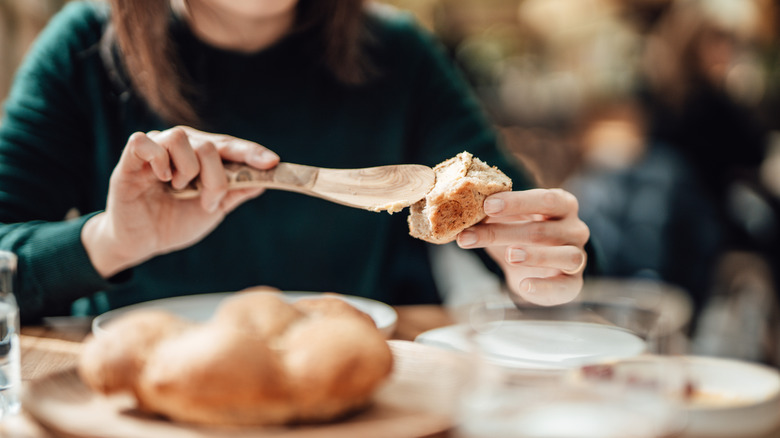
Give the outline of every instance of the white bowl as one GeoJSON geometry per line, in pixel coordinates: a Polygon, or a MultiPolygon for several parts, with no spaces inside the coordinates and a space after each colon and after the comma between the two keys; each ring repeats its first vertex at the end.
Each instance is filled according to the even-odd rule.
{"type": "Polygon", "coordinates": [[[688,423],[686,436],[717,437],[744,437],[767,433],[780,425],[780,373],[775,369],[762,365],[737,360],[706,357],[685,357],[695,390],[694,403],[687,405],[688,423]]]}
{"type": "Polygon", "coordinates": [[[639,385],[663,392],[678,405],[679,410],[682,414],[683,430],[679,436],[686,438],[745,438],[764,435],[780,427],[780,371],[760,364],[731,359],[699,356],[663,356],[645,355],[613,362],[584,367],[572,373],[575,379],[595,382],[600,380],[614,383],[639,385]]]}

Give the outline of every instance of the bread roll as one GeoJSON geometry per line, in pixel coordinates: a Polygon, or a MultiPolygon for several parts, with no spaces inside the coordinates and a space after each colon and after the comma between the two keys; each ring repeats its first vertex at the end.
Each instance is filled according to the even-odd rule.
{"type": "Polygon", "coordinates": [[[382,334],[360,318],[327,315],[307,319],[292,327],[286,334],[283,343],[286,347],[284,361],[289,380],[295,394],[299,419],[306,422],[327,420],[341,416],[368,404],[373,393],[391,371],[392,355],[382,334]],[[340,342],[332,342],[335,337],[340,342]]]}
{"type": "Polygon", "coordinates": [[[79,359],[78,370],[83,381],[89,386],[102,393],[108,394],[124,391],[134,391],[137,378],[145,364],[150,352],[161,340],[182,332],[190,327],[190,323],[167,312],[156,310],[138,310],[129,312],[107,325],[105,333],[97,337],[89,335],[79,359]]]}
{"type": "Polygon", "coordinates": [[[437,165],[434,169],[436,177],[435,185],[426,197],[411,206],[408,221],[411,236],[436,244],[443,244],[454,240],[461,231],[479,222],[486,217],[483,207],[484,199],[495,193],[512,190],[512,180],[496,167],[492,167],[465,151],[437,165]]]}
{"type": "Polygon", "coordinates": [[[294,307],[310,315],[314,315],[336,317],[353,317],[362,320],[376,329],[376,324],[372,317],[353,306],[342,299],[337,297],[337,294],[328,294],[318,297],[304,298],[296,300],[293,304],[294,307]]]}
{"type": "Polygon", "coordinates": [[[280,335],[294,322],[304,316],[303,312],[287,303],[277,293],[240,292],[223,300],[212,318],[214,323],[230,325],[242,330],[248,331],[268,339],[272,339],[280,335]]]}
{"type": "Polygon", "coordinates": [[[263,337],[224,323],[212,323],[198,326],[176,337],[169,338],[159,343],[148,360],[138,380],[138,394],[139,408],[163,415],[175,421],[200,424],[219,425],[283,424],[295,418],[296,414],[292,393],[279,355],[274,352],[263,337]]]}
{"type": "Polygon", "coordinates": [[[336,296],[302,299],[290,305],[278,293],[260,292],[241,292],[223,300],[211,319],[204,323],[188,323],[162,311],[150,311],[122,316],[111,325],[105,334],[89,339],[79,362],[79,372],[84,382],[95,391],[107,394],[127,390],[136,396],[139,409],[158,414],[179,422],[212,425],[277,425],[290,423],[330,421],[367,405],[373,394],[392,371],[392,354],[383,336],[370,317],[336,296]]]}

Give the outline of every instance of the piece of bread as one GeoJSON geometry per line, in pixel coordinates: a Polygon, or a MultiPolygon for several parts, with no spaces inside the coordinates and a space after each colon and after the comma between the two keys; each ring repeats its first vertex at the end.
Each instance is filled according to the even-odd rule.
{"type": "Polygon", "coordinates": [[[373,322],[369,325],[364,319],[322,314],[317,317],[309,318],[294,326],[286,333],[283,343],[288,350],[283,359],[289,382],[296,397],[295,403],[298,421],[312,422],[325,421],[356,410],[369,403],[378,382],[382,382],[391,370],[392,354],[373,322]]]}
{"type": "Polygon", "coordinates": [[[78,370],[83,381],[95,390],[105,394],[135,390],[135,379],[145,365],[150,352],[163,339],[177,335],[190,327],[191,323],[164,311],[156,310],[136,310],[128,313],[110,323],[105,329],[112,335],[89,336],[85,342],[78,370]]]}
{"type": "Polygon", "coordinates": [[[243,425],[282,424],[293,420],[296,415],[293,394],[282,363],[281,355],[272,349],[268,341],[231,325],[217,323],[198,326],[177,337],[168,338],[158,344],[137,380],[139,408],[146,411],[156,413],[178,422],[214,425],[243,425]]]}
{"type": "Polygon", "coordinates": [[[484,199],[497,192],[512,190],[512,180],[494,166],[490,166],[466,151],[437,165],[434,169],[436,176],[435,185],[426,197],[411,206],[408,221],[411,236],[436,244],[443,244],[454,240],[461,231],[479,222],[486,217],[483,207],[484,199]]]}
{"type": "Polygon", "coordinates": [[[372,317],[348,303],[344,300],[339,298],[337,294],[331,293],[326,293],[321,296],[315,297],[302,298],[295,301],[293,305],[295,308],[312,315],[339,317],[343,316],[346,317],[350,316],[362,320],[368,324],[376,326],[372,317]]]}
{"type": "Polygon", "coordinates": [[[240,292],[223,300],[213,316],[212,319],[215,324],[231,325],[240,330],[244,330],[267,339],[273,339],[285,332],[290,325],[304,316],[302,311],[279,298],[278,294],[272,293],[240,292]]]}
{"type": "Polygon", "coordinates": [[[164,416],[174,421],[193,424],[246,426],[331,421],[368,405],[374,393],[392,372],[393,357],[388,344],[370,316],[355,308],[334,294],[328,297],[304,299],[291,303],[275,292],[241,292],[222,301],[212,317],[204,323],[186,322],[163,311],[137,311],[121,316],[100,335],[90,338],[79,360],[78,371],[87,386],[106,395],[125,390],[135,395],[139,409],[164,416]]]}

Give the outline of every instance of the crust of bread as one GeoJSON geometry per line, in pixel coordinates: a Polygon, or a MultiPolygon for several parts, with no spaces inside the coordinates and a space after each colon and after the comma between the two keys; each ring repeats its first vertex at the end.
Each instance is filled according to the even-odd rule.
{"type": "Polygon", "coordinates": [[[230,325],[240,330],[244,330],[267,339],[272,339],[278,336],[297,320],[304,316],[303,312],[287,303],[276,293],[250,292],[245,292],[238,293],[223,300],[212,318],[214,323],[218,325],[230,325]]]}
{"type": "Polygon", "coordinates": [[[164,416],[178,422],[209,425],[273,425],[330,421],[368,405],[374,393],[391,373],[393,361],[389,346],[371,317],[336,296],[300,299],[291,305],[274,292],[241,292],[223,301],[211,319],[204,323],[187,322],[163,311],[146,311],[119,317],[105,333],[89,339],[79,362],[79,375],[92,390],[107,394],[126,390],[136,396],[139,409],[164,416]]]}
{"type": "Polygon", "coordinates": [[[156,310],[137,310],[128,313],[110,323],[106,328],[106,332],[97,337],[89,335],[79,359],[77,368],[81,378],[92,389],[105,394],[134,390],[135,379],[146,364],[149,353],[159,341],[182,332],[189,328],[191,324],[167,312],[156,310]]]}
{"type": "Polygon", "coordinates": [[[494,166],[492,167],[465,151],[435,166],[436,181],[432,190],[421,200],[411,206],[408,221],[411,236],[436,244],[443,244],[453,241],[461,231],[478,223],[486,217],[483,207],[484,200],[493,193],[512,190],[512,180],[494,166]]]}
{"type": "Polygon", "coordinates": [[[291,402],[293,397],[280,358],[261,337],[225,324],[207,324],[192,329],[180,336],[167,339],[158,344],[139,377],[137,394],[140,408],[146,411],[157,413],[179,422],[215,425],[281,424],[291,421],[295,415],[295,407],[291,402]]]}
{"type": "Polygon", "coordinates": [[[310,315],[326,316],[331,317],[348,317],[361,320],[373,327],[376,328],[375,322],[371,316],[351,305],[344,300],[340,298],[335,294],[326,293],[319,297],[303,298],[296,300],[293,304],[294,307],[310,315]]]}
{"type": "Polygon", "coordinates": [[[288,350],[284,356],[285,367],[296,398],[297,420],[303,422],[328,421],[366,406],[374,392],[392,370],[392,355],[381,333],[370,326],[362,319],[336,316],[322,316],[308,319],[291,328],[285,336],[284,344],[288,350]],[[333,342],[332,338],[338,338],[340,342],[333,342]]]}

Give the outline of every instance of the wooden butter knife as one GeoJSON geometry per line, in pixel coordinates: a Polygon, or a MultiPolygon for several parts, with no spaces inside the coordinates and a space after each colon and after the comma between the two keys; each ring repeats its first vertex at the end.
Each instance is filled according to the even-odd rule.
{"type": "MultiPolygon", "coordinates": [[[[415,164],[393,165],[366,168],[346,169],[323,168],[283,162],[269,170],[259,170],[244,164],[236,163],[224,163],[230,189],[254,187],[262,187],[296,192],[316,197],[347,206],[374,211],[396,212],[422,199],[433,187],[435,180],[434,171],[429,167],[415,164]]],[[[175,197],[183,199],[191,199],[200,195],[200,182],[197,178],[187,187],[181,190],[169,188],[175,197]]]]}

